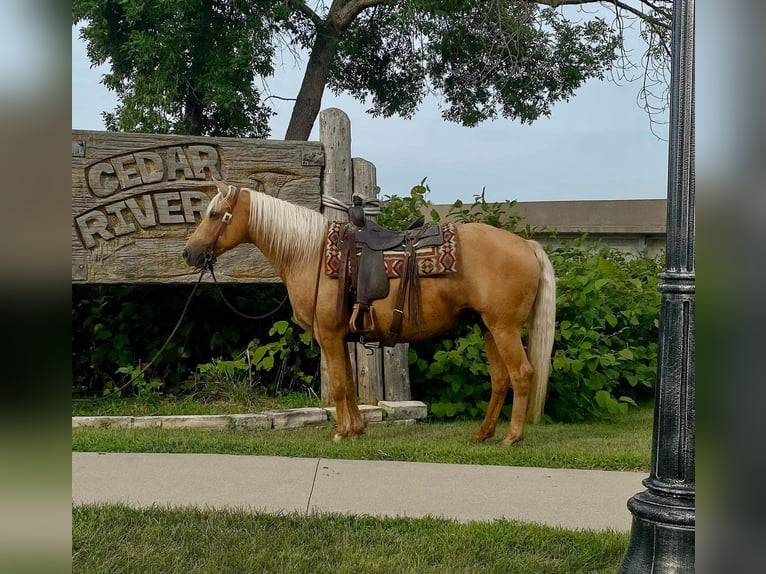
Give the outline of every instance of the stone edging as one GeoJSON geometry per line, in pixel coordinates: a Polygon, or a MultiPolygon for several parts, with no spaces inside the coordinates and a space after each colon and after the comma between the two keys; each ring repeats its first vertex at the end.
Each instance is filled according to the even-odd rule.
{"type": "MultiPolygon", "coordinates": [[[[72,416],[72,428],[94,427],[99,428],[128,428],[133,429],[148,428],[226,430],[231,429],[256,430],[278,430],[322,426],[329,420],[335,420],[335,407],[319,408],[313,406],[303,408],[272,410],[251,414],[205,415],[114,416],[72,416]]],[[[366,424],[373,425],[387,424],[404,425],[414,424],[417,420],[427,418],[427,406],[419,401],[379,401],[378,406],[368,405],[359,405],[359,409],[366,424]]]]}

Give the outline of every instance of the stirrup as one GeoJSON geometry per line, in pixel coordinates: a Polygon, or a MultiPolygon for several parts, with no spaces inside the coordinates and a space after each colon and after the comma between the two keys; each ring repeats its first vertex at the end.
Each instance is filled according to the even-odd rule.
{"type": "Polygon", "coordinates": [[[362,335],[372,333],[375,328],[375,324],[373,310],[371,306],[366,306],[366,309],[361,309],[362,305],[358,303],[353,306],[352,313],[349,321],[348,326],[350,332],[362,335]],[[359,318],[360,310],[362,314],[362,324],[360,329],[356,324],[359,318]],[[369,317],[369,327],[365,328],[366,317],[369,317]]]}

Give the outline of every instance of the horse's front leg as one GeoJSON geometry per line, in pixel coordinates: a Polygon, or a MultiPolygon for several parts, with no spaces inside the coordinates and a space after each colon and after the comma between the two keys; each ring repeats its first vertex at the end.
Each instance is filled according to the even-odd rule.
{"type": "Polygon", "coordinates": [[[361,435],[364,431],[364,423],[357,405],[356,393],[352,371],[346,343],[342,338],[334,338],[321,344],[322,353],[326,364],[330,385],[331,396],[336,408],[337,424],[337,429],[334,440],[338,441],[345,437],[361,435]]]}

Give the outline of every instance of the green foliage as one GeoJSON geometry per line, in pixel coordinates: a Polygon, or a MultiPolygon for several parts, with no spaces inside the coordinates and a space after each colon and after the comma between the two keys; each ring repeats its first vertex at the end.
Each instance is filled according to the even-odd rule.
{"type": "Polygon", "coordinates": [[[103,84],[118,95],[119,104],[114,112],[103,114],[109,130],[221,136],[265,136],[269,134],[268,123],[272,111],[264,102],[252,76],[267,77],[273,73],[274,46],[272,39],[278,21],[284,15],[277,2],[233,2],[198,0],[166,0],[162,2],[82,0],[74,0],[72,7],[72,24],[84,23],[80,33],[86,42],[88,55],[93,64],[109,63],[111,69],[104,75],[103,84]]]}
{"type": "Polygon", "coordinates": [[[526,238],[532,238],[536,230],[527,223],[523,229],[518,229],[518,224],[521,219],[520,215],[514,211],[517,201],[507,199],[502,202],[487,202],[485,196],[485,188],[482,188],[481,194],[474,194],[474,202],[467,207],[461,200],[455,200],[448,213],[448,218],[458,224],[477,222],[486,224],[512,232],[526,238]]]}
{"type": "Polygon", "coordinates": [[[576,421],[594,414],[624,412],[637,401],[651,396],[655,377],[659,328],[660,296],[657,287],[663,263],[662,257],[631,257],[614,249],[599,246],[584,248],[578,240],[552,250],[550,256],[557,273],[557,326],[546,413],[555,420],[576,421]]]}
{"type": "MultiPolygon", "coordinates": [[[[384,196],[377,221],[381,225],[390,229],[397,230],[404,230],[415,220],[431,205],[426,196],[430,191],[425,178],[417,185],[412,187],[409,196],[401,197],[396,195],[384,196]]],[[[430,215],[432,221],[439,221],[439,214],[432,208],[430,215]]]]}
{"type": "MultiPolygon", "coordinates": [[[[72,359],[73,395],[82,397],[98,396],[124,385],[155,356],[178,321],[192,286],[172,285],[72,285],[72,359]]],[[[154,390],[167,394],[182,394],[190,391],[189,383],[198,364],[210,362],[214,359],[228,360],[237,358],[253,339],[267,340],[272,321],[253,321],[236,316],[222,302],[218,290],[212,285],[200,285],[175,335],[141,378],[121,391],[122,396],[138,394],[143,380],[159,379],[163,387],[154,390]]],[[[237,308],[248,314],[259,315],[275,309],[284,296],[285,288],[281,285],[223,285],[227,297],[237,308]]],[[[289,306],[283,306],[274,316],[274,322],[289,320],[291,312],[289,306]]],[[[303,368],[306,372],[312,372],[308,361],[303,368]]]]}
{"type": "Polygon", "coordinates": [[[438,418],[446,418],[458,416],[481,417],[485,412],[491,388],[486,354],[484,348],[481,327],[477,324],[464,324],[455,329],[450,336],[410,346],[409,355],[411,385],[426,393],[429,400],[431,413],[438,418]]]}
{"type": "Polygon", "coordinates": [[[386,3],[361,13],[339,41],[337,55],[330,72],[329,86],[336,93],[347,92],[358,99],[372,102],[371,113],[377,116],[412,116],[427,94],[435,91],[444,99],[442,117],[468,127],[499,117],[530,123],[541,116],[549,116],[554,102],[568,99],[588,78],[602,78],[615,60],[615,52],[619,44],[618,32],[601,18],[569,20],[559,11],[542,7],[534,3],[509,2],[495,3],[489,8],[485,2],[474,0],[447,2],[432,0],[415,0],[407,2],[386,3]]]}
{"type": "MultiPolygon", "coordinates": [[[[135,387],[138,397],[142,402],[150,404],[158,401],[162,385],[162,381],[156,377],[151,378],[144,373],[140,365],[133,367],[125,366],[118,369],[117,372],[127,375],[132,383],[135,387]]],[[[103,395],[108,396],[113,394],[118,390],[110,384],[105,386],[103,395]]]]}
{"type": "Polygon", "coordinates": [[[500,117],[527,123],[550,114],[554,103],[568,100],[588,79],[601,78],[613,67],[629,68],[632,63],[618,56],[625,19],[640,19],[655,73],[651,79],[661,85],[668,62],[665,53],[669,31],[670,10],[662,6],[639,16],[621,9],[619,18],[594,16],[569,18],[561,11],[530,2],[499,2],[489,5],[481,0],[408,0],[400,2],[370,2],[338,9],[338,4],[276,0],[234,2],[223,0],[166,0],[158,3],[135,0],[74,0],[72,7],[72,24],[80,24],[90,60],[96,65],[111,65],[102,82],[120,98],[118,107],[104,116],[109,130],[264,137],[269,134],[268,121],[273,114],[260,90],[285,57],[275,47],[286,46],[288,52],[302,48],[317,55],[304,72],[315,92],[298,95],[295,113],[312,123],[316,115],[312,102],[327,87],[337,94],[344,92],[361,101],[371,101],[371,115],[412,117],[429,93],[441,95],[444,119],[468,126],[500,117]]]}
{"type": "Polygon", "coordinates": [[[232,360],[214,359],[210,362],[198,365],[194,376],[195,382],[196,396],[206,402],[215,401],[233,402],[238,404],[251,405],[257,381],[252,374],[252,365],[247,354],[232,360]]]}

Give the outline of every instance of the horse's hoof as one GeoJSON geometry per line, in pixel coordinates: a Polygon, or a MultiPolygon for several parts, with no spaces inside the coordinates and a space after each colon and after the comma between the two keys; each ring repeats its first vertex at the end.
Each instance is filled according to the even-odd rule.
{"type": "Polygon", "coordinates": [[[485,442],[489,437],[488,436],[480,435],[476,435],[474,436],[473,436],[470,442],[472,444],[481,444],[485,442]]]}
{"type": "Polygon", "coordinates": [[[510,446],[517,443],[521,442],[523,439],[523,437],[513,436],[507,436],[501,441],[501,445],[506,446],[510,446]]]}
{"type": "Polygon", "coordinates": [[[333,442],[338,443],[342,441],[345,437],[342,434],[336,433],[333,438],[333,442]]]}

